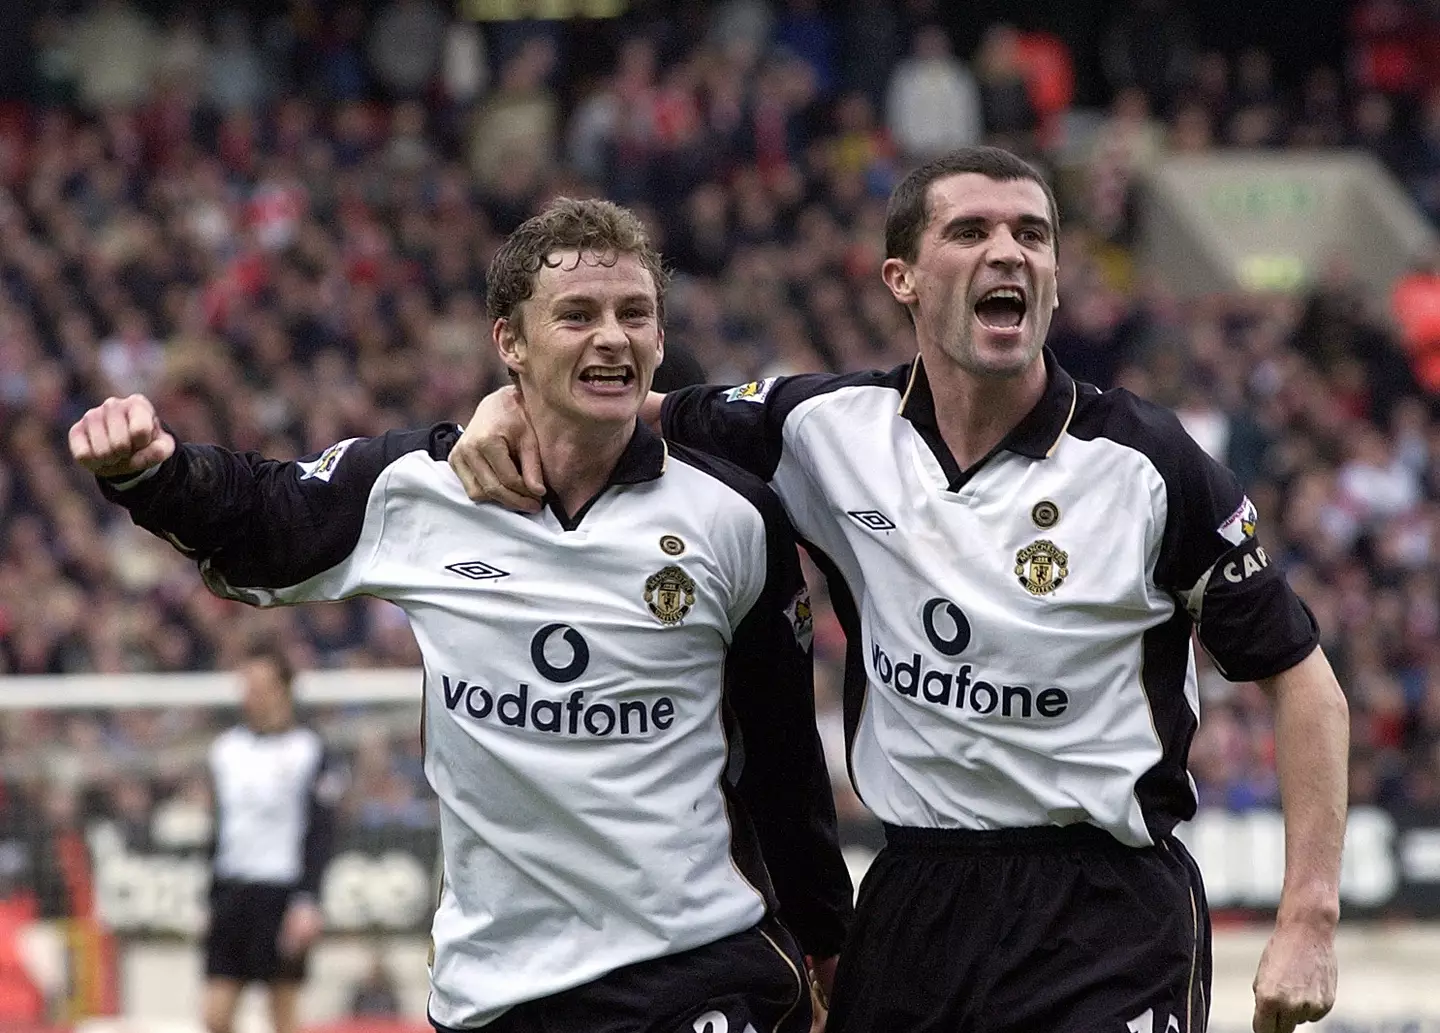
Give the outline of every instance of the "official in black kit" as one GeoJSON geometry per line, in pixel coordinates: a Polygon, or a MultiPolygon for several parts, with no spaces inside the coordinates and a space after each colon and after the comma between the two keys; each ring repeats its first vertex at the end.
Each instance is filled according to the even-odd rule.
{"type": "MultiPolygon", "coordinates": [[[[1012,153],[971,147],[916,168],[890,198],[882,279],[915,323],[918,357],[890,371],[772,378],[736,387],[696,387],[651,399],[641,412],[671,439],[734,461],[770,484],[822,570],[848,641],[844,708],[851,776],[860,799],[885,823],[887,844],[866,875],[835,981],[830,1033],[1189,1033],[1205,1029],[1209,1005],[1210,929],[1200,874],[1174,831],[1198,806],[1186,762],[1200,707],[1192,633],[1228,679],[1255,682],[1275,701],[1277,761],[1287,840],[1284,887],[1273,934],[1256,973],[1255,1031],[1281,1033],[1323,1016],[1334,1002],[1340,849],[1344,831],[1348,725],[1344,697],[1320,648],[1315,623],[1261,543],[1257,512],[1231,474],[1205,454],[1171,412],[1121,390],[1103,392],[1073,380],[1043,346],[1057,299],[1058,214],[1048,183],[1012,153]]],[[[528,400],[507,389],[484,401],[450,458],[473,495],[510,503],[534,491],[527,443],[528,400]]]]}
{"type": "Polygon", "coordinates": [[[323,925],[318,902],[320,877],[333,851],[336,806],[347,785],[346,773],[315,731],[296,722],[292,667],[282,651],[267,648],[254,651],[240,667],[244,721],[221,734],[210,747],[208,765],[215,814],[209,922],[205,938],[205,1024],[210,1033],[230,1033],[240,993],[248,983],[266,984],[275,1033],[292,1033],[297,1027],[296,1009],[310,947],[323,925]]]}
{"type": "Polygon", "coordinates": [[[110,399],[72,427],[71,450],[134,519],[196,557],[212,590],[260,606],[371,594],[397,602],[408,613],[423,657],[426,773],[440,801],[444,884],[434,923],[430,1021],[440,1031],[620,1033],[806,1033],[812,1013],[805,958],[830,959],[840,950],[851,908],[851,885],[836,839],[834,806],[814,720],[809,604],[792,535],[776,498],[755,478],[724,462],[667,443],[635,419],[663,350],[664,270],[633,214],[604,201],[560,201],[522,226],[496,255],[488,278],[495,345],[535,408],[548,489],[545,509],[531,516],[473,504],[444,460],[461,431],[455,424],[348,440],[296,463],[175,442],[144,398],[110,399]]]}

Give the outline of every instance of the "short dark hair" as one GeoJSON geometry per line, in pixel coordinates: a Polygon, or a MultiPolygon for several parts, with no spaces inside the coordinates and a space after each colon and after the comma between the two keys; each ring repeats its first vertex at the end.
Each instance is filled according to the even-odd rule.
{"type": "Polygon", "coordinates": [[[286,693],[293,698],[293,685],[296,672],[294,666],[285,652],[279,645],[271,643],[262,643],[249,649],[246,655],[245,663],[264,663],[272,668],[286,693]]]}
{"type": "Polygon", "coordinates": [[[928,190],[935,181],[960,174],[978,174],[999,182],[1030,180],[1040,185],[1046,196],[1053,233],[1059,233],[1058,206],[1050,185],[1035,167],[1011,152],[996,147],[977,146],[960,149],[922,164],[910,172],[893,191],[887,207],[885,230],[886,257],[913,262],[917,256],[921,238],[930,218],[928,190]]]}
{"type": "Polygon", "coordinates": [[[634,212],[607,200],[555,198],[538,214],[524,221],[505,241],[491,260],[487,275],[486,309],[490,318],[514,320],[517,306],[532,296],[540,269],[557,264],[550,257],[560,251],[592,252],[611,262],[626,254],[635,255],[651,274],[655,286],[658,318],[663,322],[664,300],[670,277],[641,220],[634,212]]]}

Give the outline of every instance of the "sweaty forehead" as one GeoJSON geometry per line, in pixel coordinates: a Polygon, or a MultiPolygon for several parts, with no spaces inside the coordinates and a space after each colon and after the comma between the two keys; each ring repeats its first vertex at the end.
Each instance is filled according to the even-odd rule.
{"type": "Polygon", "coordinates": [[[999,181],[977,173],[964,173],[943,178],[930,184],[928,197],[929,227],[941,227],[957,218],[982,218],[993,221],[1032,217],[1050,221],[1051,216],[1047,196],[1040,184],[1030,179],[1022,179],[999,181]]]}
{"type": "Polygon", "coordinates": [[[656,293],[653,277],[638,256],[631,254],[608,254],[569,250],[550,253],[537,275],[532,299],[540,301],[562,295],[580,294],[598,297],[624,297],[643,295],[653,299],[656,293]]]}

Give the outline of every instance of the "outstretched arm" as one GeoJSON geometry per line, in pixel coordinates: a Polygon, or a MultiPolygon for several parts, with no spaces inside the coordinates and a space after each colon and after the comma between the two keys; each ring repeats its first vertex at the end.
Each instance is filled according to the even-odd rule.
{"type": "Polygon", "coordinates": [[[343,441],[308,459],[285,462],[210,445],[179,444],[162,426],[150,401],[138,395],[123,399],[112,398],[86,413],[69,431],[73,458],[99,476],[104,497],[126,508],[137,524],[164,538],[198,561],[208,586],[218,594],[256,605],[340,598],[364,590],[363,577],[372,550],[362,547],[379,536],[378,501],[371,498],[386,467],[409,451],[426,450],[437,457],[455,434],[454,424],[343,441]]]}
{"type": "Polygon", "coordinates": [[[1285,873],[1274,933],[1264,951],[1255,980],[1254,1033],[1290,1033],[1298,1023],[1320,1020],[1333,1006],[1338,976],[1333,941],[1339,916],[1339,877],[1346,813],[1348,738],[1348,707],[1323,651],[1317,647],[1303,662],[1259,683],[1275,703],[1276,753],[1285,828],[1285,873]]]}

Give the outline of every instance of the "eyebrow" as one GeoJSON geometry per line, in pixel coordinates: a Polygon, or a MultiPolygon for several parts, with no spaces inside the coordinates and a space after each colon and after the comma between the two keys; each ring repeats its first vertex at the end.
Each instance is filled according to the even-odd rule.
{"type": "MultiPolygon", "coordinates": [[[[598,305],[599,301],[595,295],[579,292],[572,292],[557,296],[552,301],[552,308],[562,307],[566,305],[598,305]]],[[[638,293],[621,296],[617,301],[617,307],[639,304],[654,309],[656,305],[656,300],[644,293],[638,293]]]]}
{"type": "MultiPolygon", "coordinates": [[[[966,229],[987,227],[993,220],[980,216],[958,216],[947,222],[940,232],[942,236],[947,236],[966,229]]],[[[1053,228],[1049,219],[1041,216],[1026,214],[1017,217],[1015,221],[1021,228],[1036,228],[1044,230],[1047,236],[1053,235],[1053,228]]]]}

